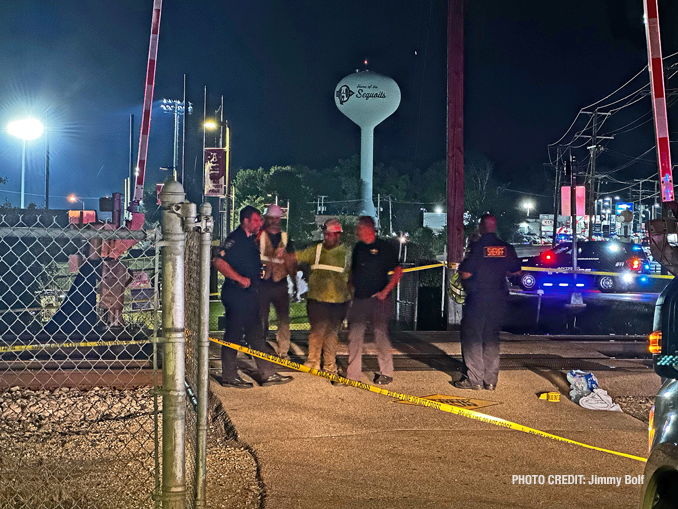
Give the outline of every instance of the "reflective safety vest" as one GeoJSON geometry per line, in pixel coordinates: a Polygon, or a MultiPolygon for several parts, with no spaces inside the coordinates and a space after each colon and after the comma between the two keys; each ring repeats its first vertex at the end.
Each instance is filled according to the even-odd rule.
{"type": "Polygon", "coordinates": [[[326,270],[340,273],[344,272],[346,267],[332,265],[322,264],[319,263],[322,249],[323,246],[322,243],[319,243],[316,248],[316,252],[315,263],[311,265],[311,270],[326,270]]]}
{"type": "Polygon", "coordinates": [[[266,231],[260,235],[259,244],[260,257],[265,267],[263,279],[271,279],[276,283],[286,278],[288,274],[283,258],[277,257],[277,250],[281,247],[286,247],[288,242],[288,237],[287,232],[281,231],[281,240],[278,246],[273,246],[266,231]]]}
{"type": "Polygon", "coordinates": [[[448,294],[457,304],[464,304],[466,296],[465,290],[463,288],[461,279],[458,271],[455,271],[449,279],[448,294]]]}

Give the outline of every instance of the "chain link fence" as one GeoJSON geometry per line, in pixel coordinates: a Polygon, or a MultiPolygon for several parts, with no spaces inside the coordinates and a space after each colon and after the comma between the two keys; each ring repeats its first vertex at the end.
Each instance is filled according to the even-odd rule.
{"type": "Polygon", "coordinates": [[[109,225],[73,225],[59,215],[0,214],[0,441],[0,506],[16,508],[127,507],[151,507],[159,486],[157,452],[161,432],[158,418],[162,405],[157,395],[159,283],[158,231],[112,230],[109,225]]]}

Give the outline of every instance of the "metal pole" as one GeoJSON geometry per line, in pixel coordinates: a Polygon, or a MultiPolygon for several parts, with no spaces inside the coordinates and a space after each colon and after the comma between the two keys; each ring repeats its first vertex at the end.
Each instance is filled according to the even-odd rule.
{"type": "Polygon", "coordinates": [[[552,241],[552,247],[555,247],[557,242],[556,241],[557,236],[559,203],[560,193],[560,179],[561,173],[560,166],[560,162],[562,158],[562,146],[557,146],[557,157],[555,170],[556,170],[555,182],[554,195],[554,211],[553,218],[552,241]]]}
{"type": "Polygon", "coordinates": [[[392,216],[392,197],[393,196],[389,195],[389,226],[390,232],[389,230],[389,235],[392,235],[393,233],[392,216]]]}
{"type": "Polygon", "coordinates": [[[225,236],[231,233],[231,202],[233,199],[233,193],[231,192],[230,149],[230,126],[226,125],[225,139],[226,153],[226,176],[225,180],[226,194],[225,213],[226,211],[226,223],[225,236]]]}
{"type": "Polygon", "coordinates": [[[419,272],[415,272],[413,275],[415,279],[414,286],[415,291],[414,294],[414,308],[413,329],[415,331],[417,331],[418,321],[418,313],[419,291],[419,272]]]}
{"type": "Polygon", "coordinates": [[[205,158],[206,136],[206,129],[205,124],[206,120],[207,100],[207,88],[205,85],[204,90],[204,98],[203,121],[203,132],[202,155],[202,165],[201,170],[202,176],[202,180],[201,197],[204,198],[200,201],[204,201],[205,183],[206,185],[205,174],[205,158]]]}
{"type": "Polygon", "coordinates": [[[184,107],[183,111],[182,128],[182,140],[181,173],[181,184],[185,186],[185,152],[186,130],[186,121],[188,112],[187,91],[187,77],[184,73],[183,88],[183,103],[184,107]]]}
{"type": "Polygon", "coordinates": [[[178,155],[179,121],[179,107],[176,101],[173,102],[174,108],[174,126],[173,149],[173,174],[174,180],[177,180],[178,174],[177,167],[178,169],[178,155]]]}
{"type": "Polygon", "coordinates": [[[444,264],[442,267],[442,281],[441,304],[441,317],[445,317],[445,308],[446,286],[446,274],[447,268],[444,264]]]}
{"type": "MultiPolygon", "coordinates": [[[[577,270],[577,209],[576,196],[577,176],[575,167],[570,157],[571,185],[570,191],[571,193],[570,205],[571,209],[572,243],[572,264],[573,272],[577,270]]],[[[574,278],[575,284],[577,279],[576,271],[574,274],[574,278]]]]}
{"type": "MultiPolygon", "coordinates": [[[[218,200],[218,207],[217,216],[219,223],[218,233],[221,240],[224,241],[226,237],[225,233],[224,220],[226,215],[224,211],[224,199],[220,197],[218,200]]],[[[219,148],[225,148],[224,139],[225,132],[224,117],[224,98],[222,94],[220,104],[220,114],[219,137],[219,148]]],[[[228,173],[228,160],[226,163],[226,170],[228,173]]]]}
{"type": "Polygon", "coordinates": [[[23,140],[22,151],[22,158],[21,181],[20,205],[20,210],[25,208],[25,170],[26,148],[26,140],[23,140]]]}
{"type": "MultiPolygon", "coordinates": [[[[130,113],[129,126],[129,173],[128,177],[129,181],[128,186],[128,196],[127,196],[125,208],[127,212],[131,202],[133,193],[132,188],[132,183],[134,182],[133,153],[133,141],[134,119],[134,115],[130,113]]],[[[128,219],[132,216],[127,215],[128,219]]]]}
{"type": "Polygon", "coordinates": [[[49,211],[49,192],[50,170],[50,164],[49,141],[49,131],[47,131],[45,141],[45,209],[49,211]]]}
{"type": "MultiPolygon", "coordinates": [[[[464,177],[463,116],[464,84],[464,0],[448,0],[447,39],[447,56],[448,60],[447,71],[447,240],[448,244],[447,259],[448,267],[452,267],[454,263],[460,262],[463,256],[464,232],[463,218],[464,210],[464,191],[463,187],[464,177]]],[[[448,302],[448,326],[458,326],[461,322],[462,307],[449,297],[448,302]]]]}
{"type": "Polygon", "coordinates": [[[163,397],[162,428],[162,509],[183,509],[186,496],[185,471],[185,420],[186,402],[185,379],[184,263],[185,237],[180,205],[185,199],[183,187],[177,182],[168,182],[161,191],[162,217],[162,236],[163,240],[162,255],[162,330],[163,340],[162,393],[163,397]]]}
{"type": "Polygon", "coordinates": [[[198,400],[197,417],[196,472],[196,508],[204,508],[206,504],[206,470],[208,415],[209,369],[209,337],[211,246],[212,234],[213,229],[212,208],[209,203],[205,202],[200,207],[200,231],[201,235],[200,268],[200,328],[198,344],[198,367],[197,394],[198,400]]]}

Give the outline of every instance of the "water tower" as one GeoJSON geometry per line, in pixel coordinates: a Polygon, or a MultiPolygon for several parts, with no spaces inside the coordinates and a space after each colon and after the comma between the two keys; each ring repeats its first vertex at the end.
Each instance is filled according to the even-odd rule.
{"type": "Polygon", "coordinates": [[[339,82],[335,90],[335,103],[340,111],[361,128],[361,198],[362,202],[361,215],[376,217],[376,213],[372,197],[373,189],[373,156],[374,128],[380,123],[396,111],[400,103],[401,97],[400,89],[394,80],[390,78],[368,70],[348,75],[339,82]]]}

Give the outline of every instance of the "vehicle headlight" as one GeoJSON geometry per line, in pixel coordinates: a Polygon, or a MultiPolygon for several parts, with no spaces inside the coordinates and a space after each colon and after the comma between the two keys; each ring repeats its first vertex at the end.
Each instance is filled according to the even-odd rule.
{"type": "Polygon", "coordinates": [[[633,276],[627,273],[626,273],[622,275],[622,279],[625,283],[629,283],[632,282],[633,278],[633,276]]]}

